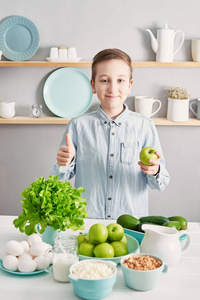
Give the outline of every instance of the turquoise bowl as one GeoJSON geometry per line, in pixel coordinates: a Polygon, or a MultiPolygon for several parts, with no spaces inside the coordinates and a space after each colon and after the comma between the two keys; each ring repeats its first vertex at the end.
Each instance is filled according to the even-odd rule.
{"type": "MultiPolygon", "coordinates": [[[[137,239],[130,235],[125,233],[125,235],[127,239],[127,246],[129,251],[129,255],[131,253],[135,253],[139,248],[139,244],[137,240],[137,239]]],[[[98,256],[98,259],[106,261],[111,261],[117,263],[115,264],[120,264],[120,261],[123,256],[118,256],[120,257],[106,258],[99,258],[98,256]]],[[[79,259],[81,260],[90,259],[97,259],[96,257],[92,257],[81,255],[79,255],[79,259]]]]}
{"type": "Polygon", "coordinates": [[[79,261],[78,263],[73,264],[70,268],[70,272],[69,277],[70,281],[72,284],[74,292],[77,296],[83,299],[92,300],[97,300],[102,299],[106,297],[111,294],[112,291],[117,278],[117,272],[116,263],[109,261],[104,261],[97,259],[89,259],[88,262],[97,263],[104,263],[113,269],[114,273],[109,277],[101,279],[95,279],[93,280],[89,279],[85,279],[79,278],[72,273],[73,272],[73,268],[79,264],[83,263],[83,261],[79,261]]]}
{"type": "MultiPolygon", "coordinates": [[[[138,242],[140,244],[144,237],[144,233],[143,233],[129,229],[124,228],[124,233],[127,235],[129,235],[135,238],[138,242]]],[[[180,242],[184,241],[187,237],[187,235],[185,234],[181,235],[179,238],[180,242]]]]}

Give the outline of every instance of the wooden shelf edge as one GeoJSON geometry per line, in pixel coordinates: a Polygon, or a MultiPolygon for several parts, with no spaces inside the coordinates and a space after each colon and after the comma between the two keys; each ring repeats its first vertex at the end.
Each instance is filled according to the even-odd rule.
{"type": "MultiPolygon", "coordinates": [[[[6,118],[0,118],[0,124],[32,124],[37,125],[50,124],[54,125],[59,124],[68,124],[70,120],[71,119],[56,117],[44,117],[38,118],[22,116],[15,116],[14,118],[10,118],[4,119],[6,118]]],[[[176,122],[170,121],[163,117],[159,117],[161,118],[152,118],[153,121],[155,125],[160,126],[200,126],[200,120],[199,120],[195,118],[189,118],[189,120],[185,122],[176,122]]]]}
{"type": "Polygon", "coordinates": [[[65,118],[53,117],[42,117],[38,118],[22,116],[16,116],[12,118],[0,118],[0,124],[32,124],[36,125],[51,124],[68,124],[70,120],[70,119],[65,118]]]}
{"type": "MultiPolygon", "coordinates": [[[[91,67],[92,63],[91,61],[68,62],[58,62],[38,61],[0,61],[0,67],[91,67]]],[[[200,67],[200,62],[186,61],[165,62],[147,61],[132,61],[132,67],[200,67]]]]}

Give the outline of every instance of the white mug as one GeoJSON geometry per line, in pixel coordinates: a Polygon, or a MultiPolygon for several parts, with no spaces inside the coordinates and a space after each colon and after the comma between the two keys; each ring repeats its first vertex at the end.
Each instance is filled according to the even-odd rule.
{"type": "Polygon", "coordinates": [[[58,58],[59,54],[58,53],[58,47],[52,47],[50,50],[50,58],[58,58]]]}
{"type": "Polygon", "coordinates": [[[0,117],[5,118],[11,118],[15,116],[15,102],[0,102],[0,117]]]}
{"type": "Polygon", "coordinates": [[[152,97],[142,96],[135,96],[135,111],[139,113],[148,117],[150,117],[154,115],[160,110],[161,106],[161,101],[157,99],[153,99],[152,97]],[[159,107],[153,112],[152,113],[153,108],[153,104],[156,102],[160,103],[159,104],[159,107]]]}
{"type": "Polygon", "coordinates": [[[77,54],[76,49],[75,47],[69,47],[68,50],[68,58],[77,58],[77,54]]]}
{"type": "Polygon", "coordinates": [[[192,40],[191,49],[193,61],[198,62],[200,62],[200,39],[194,39],[192,40]]]}

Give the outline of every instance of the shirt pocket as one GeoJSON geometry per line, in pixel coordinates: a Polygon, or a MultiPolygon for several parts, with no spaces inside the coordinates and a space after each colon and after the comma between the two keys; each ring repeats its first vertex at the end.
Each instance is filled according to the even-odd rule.
{"type": "Polygon", "coordinates": [[[139,150],[139,143],[137,142],[132,143],[124,142],[125,143],[121,143],[120,155],[120,159],[121,163],[128,164],[134,163],[133,162],[138,160],[139,150]]]}

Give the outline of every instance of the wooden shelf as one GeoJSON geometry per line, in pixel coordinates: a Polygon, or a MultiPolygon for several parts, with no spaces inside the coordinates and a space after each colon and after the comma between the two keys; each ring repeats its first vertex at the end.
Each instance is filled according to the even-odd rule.
{"type": "MultiPolygon", "coordinates": [[[[68,62],[64,63],[65,62],[58,62],[38,61],[0,61],[0,67],[91,67],[92,63],[91,61],[68,62]]],[[[148,61],[132,61],[132,66],[135,67],[200,67],[200,62],[186,61],[171,62],[169,63],[164,62],[148,61]]]]}
{"type": "MultiPolygon", "coordinates": [[[[56,117],[44,117],[38,118],[22,116],[15,116],[14,118],[10,118],[4,119],[5,118],[0,118],[0,124],[41,124],[39,125],[46,124],[50,124],[54,125],[59,124],[68,124],[70,120],[71,119],[56,117]]],[[[153,122],[154,120],[155,125],[162,126],[200,126],[200,121],[195,118],[190,118],[188,121],[184,122],[174,122],[170,121],[163,117],[161,118],[152,118],[153,122]]]]}

